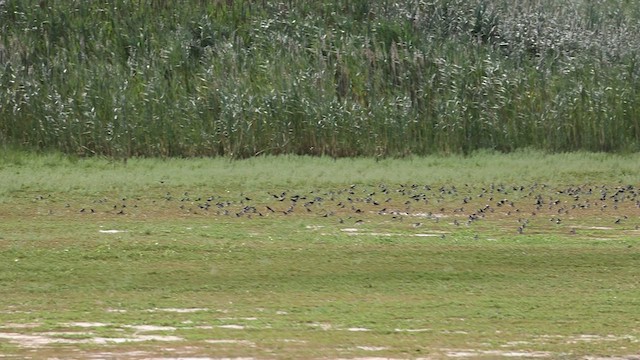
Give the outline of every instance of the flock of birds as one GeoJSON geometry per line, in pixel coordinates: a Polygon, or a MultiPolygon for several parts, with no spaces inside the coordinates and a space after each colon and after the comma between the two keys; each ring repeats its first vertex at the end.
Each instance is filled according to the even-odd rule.
{"type": "MultiPolygon", "coordinates": [[[[509,186],[491,183],[487,186],[437,186],[413,184],[400,184],[392,187],[382,184],[376,186],[354,185],[339,189],[323,191],[317,190],[301,192],[285,191],[230,195],[227,191],[223,194],[195,195],[187,192],[177,195],[168,192],[155,198],[147,199],[147,205],[165,212],[177,211],[181,215],[202,215],[251,219],[259,217],[315,216],[325,218],[334,218],[337,223],[357,225],[369,222],[388,221],[402,222],[414,227],[420,227],[429,221],[440,222],[455,226],[469,226],[485,219],[506,220],[513,219],[515,231],[521,234],[528,231],[534,219],[538,222],[543,218],[548,224],[563,225],[569,223],[569,232],[575,235],[576,229],[571,224],[583,227],[586,220],[594,222],[591,227],[598,228],[618,226],[638,231],[640,220],[640,190],[633,185],[607,186],[582,185],[556,189],[544,184],[535,183],[530,185],[509,186]]],[[[104,198],[95,201],[92,207],[79,208],[80,213],[104,213],[122,215],[134,215],[141,211],[143,199],[120,198],[117,202],[104,198]]]]}

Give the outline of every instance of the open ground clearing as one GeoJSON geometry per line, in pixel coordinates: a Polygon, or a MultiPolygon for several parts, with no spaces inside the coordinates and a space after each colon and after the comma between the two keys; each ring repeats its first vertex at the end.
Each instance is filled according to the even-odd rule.
{"type": "Polygon", "coordinates": [[[286,358],[342,359],[437,359],[500,358],[637,359],[640,351],[639,212],[637,156],[621,157],[587,154],[548,156],[536,154],[506,156],[486,154],[468,158],[432,158],[390,161],[266,158],[237,162],[214,160],[130,160],[127,165],[94,159],[73,161],[57,157],[16,155],[0,164],[0,349],[1,358],[154,359],[263,359],[286,358]]]}

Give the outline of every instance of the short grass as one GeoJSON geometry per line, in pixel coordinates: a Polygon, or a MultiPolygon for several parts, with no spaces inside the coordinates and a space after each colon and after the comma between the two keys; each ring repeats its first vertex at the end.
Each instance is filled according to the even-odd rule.
{"type": "Polygon", "coordinates": [[[110,161],[12,153],[0,165],[0,323],[0,353],[13,356],[84,358],[91,356],[138,358],[161,357],[349,358],[369,356],[399,358],[497,357],[519,354],[525,357],[578,358],[588,355],[627,356],[640,351],[639,317],[640,293],[637,265],[640,260],[638,208],[638,155],[620,156],[592,154],[552,155],[532,153],[421,158],[387,161],[283,157],[260,158],[237,162],[215,159],[110,161]]]}

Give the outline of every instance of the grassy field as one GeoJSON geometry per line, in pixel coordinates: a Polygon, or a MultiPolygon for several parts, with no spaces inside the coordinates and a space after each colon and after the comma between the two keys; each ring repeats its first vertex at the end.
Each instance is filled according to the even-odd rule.
{"type": "Polygon", "coordinates": [[[378,358],[406,359],[489,358],[503,357],[588,359],[629,358],[640,351],[639,229],[639,155],[514,153],[509,155],[481,153],[468,157],[432,157],[398,160],[262,157],[239,161],[220,159],[131,159],[127,162],[8,151],[0,160],[0,354],[10,358],[128,358],[132,359],[221,358],[293,359],[378,358]]]}
{"type": "Polygon", "coordinates": [[[639,282],[640,76],[640,2],[575,0],[552,1],[446,0],[400,2],[355,0],[309,1],[186,1],[177,6],[163,0],[90,1],[0,0],[0,358],[254,359],[398,359],[497,358],[637,359],[640,348],[639,282]]]}
{"type": "Polygon", "coordinates": [[[5,0],[0,8],[0,142],[40,149],[52,149],[79,155],[191,157],[220,155],[237,158],[266,154],[392,157],[437,154],[469,154],[481,148],[507,152],[528,147],[548,151],[591,151],[632,152],[640,150],[640,67],[637,62],[640,51],[640,3],[636,1],[601,0],[447,0],[394,2],[385,0],[273,1],[232,0],[218,1],[188,0],[177,5],[161,0],[92,2],[83,1],[5,0]]]}

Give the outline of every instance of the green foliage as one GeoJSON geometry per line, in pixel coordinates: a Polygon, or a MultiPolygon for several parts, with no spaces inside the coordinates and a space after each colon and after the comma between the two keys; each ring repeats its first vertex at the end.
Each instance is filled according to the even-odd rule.
{"type": "Polygon", "coordinates": [[[447,0],[407,2],[333,0],[322,2],[191,1],[175,6],[156,0],[107,2],[8,0],[0,7],[0,142],[40,149],[56,149],[77,155],[138,156],[227,156],[239,158],[263,154],[297,154],[343,156],[400,156],[436,153],[470,153],[481,148],[508,152],[522,147],[552,151],[637,151],[640,147],[638,59],[640,6],[633,2],[589,1],[557,1],[447,0]]]}

